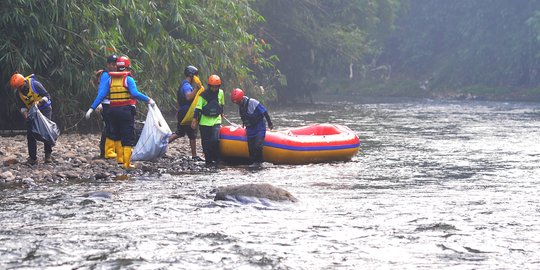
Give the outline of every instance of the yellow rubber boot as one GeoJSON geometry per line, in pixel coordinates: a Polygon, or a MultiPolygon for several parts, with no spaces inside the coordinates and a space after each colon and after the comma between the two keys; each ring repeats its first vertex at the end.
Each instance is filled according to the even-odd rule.
{"type": "Polygon", "coordinates": [[[124,155],[123,161],[124,159],[123,165],[124,169],[133,169],[136,167],[132,164],[131,163],[132,147],[130,146],[124,146],[123,149],[123,157],[124,155]]]}
{"type": "Polygon", "coordinates": [[[115,142],[112,140],[108,138],[106,138],[105,145],[105,158],[108,159],[112,159],[117,158],[117,155],[115,151],[115,142]]]}
{"type": "Polygon", "coordinates": [[[114,141],[115,149],[115,151],[117,155],[116,159],[118,164],[123,164],[124,162],[123,148],[121,142],[122,141],[114,141]]]}

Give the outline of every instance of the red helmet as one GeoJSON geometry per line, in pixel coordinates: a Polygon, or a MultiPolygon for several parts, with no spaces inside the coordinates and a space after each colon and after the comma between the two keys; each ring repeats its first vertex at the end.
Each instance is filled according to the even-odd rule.
{"type": "Polygon", "coordinates": [[[125,69],[130,67],[130,59],[126,56],[122,56],[118,58],[116,62],[116,67],[117,65],[118,70],[125,70],[125,69]]]}
{"type": "Polygon", "coordinates": [[[26,80],[23,75],[17,73],[13,75],[12,76],[10,80],[10,84],[11,88],[16,89],[20,88],[23,86],[24,86],[26,80]]]}
{"type": "Polygon", "coordinates": [[[236,88],[232,91],[231,96],[231,100],[233,103],[237,103],[241,101],[243,99],[244,95],[244,94],[243,90],[239,88],[236,88]]]}
{"type": "Polygon", "coordinates": [[[208,80],[208,85],[216,86],[220,86],[221,84],[221,80],[219,76],[217,75],[211,75],[208,80]]]}

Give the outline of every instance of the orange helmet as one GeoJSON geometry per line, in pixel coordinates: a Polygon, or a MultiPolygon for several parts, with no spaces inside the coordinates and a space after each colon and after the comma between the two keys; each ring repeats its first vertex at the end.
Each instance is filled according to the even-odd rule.
{"type": "Polygon", "coordinates": [[[11,88],[16,89],[20,88],[23,86],[24,86],[26,80],[23,75],[17,73],[13,75],[12,76],[10,80],[10,84],[11,88]]]}
{"type": "Polygon", "coordinates": [[[234,103],[240,102],[243,98],[244,97],[244,93],[242,89],[236,88],[232,91],[231,96],[231,101],[234,103]]]}
{"type": "Polygon", "coordinates": [[[216,86],[220,86],[221,84],[221,80],[219,76],[217,75],[211,75],[208,80],[208,85],[216,86]]]}

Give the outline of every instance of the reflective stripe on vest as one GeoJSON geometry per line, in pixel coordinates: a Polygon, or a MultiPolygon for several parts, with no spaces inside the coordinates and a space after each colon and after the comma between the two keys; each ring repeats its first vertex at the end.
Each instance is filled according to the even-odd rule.
{"type": "Polygon", "coordinates": [[[108,98],[110,101],[110,107],[118,107],[131,105],[135,105],[136,101],[131,95],[127,87],[127,77],[132,74],[129,72],[108,72],[111,78],[108,98]]]}

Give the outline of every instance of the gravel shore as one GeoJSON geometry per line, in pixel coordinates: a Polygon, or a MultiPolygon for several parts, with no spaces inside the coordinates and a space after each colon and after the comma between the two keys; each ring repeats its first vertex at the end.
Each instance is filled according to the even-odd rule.
{"type": "MultiPolygon", "coordinates": [[[[99,157],[99,144],[100,134],[62,134],[53,148],[53,162],[48,164],[44,163],[43,143],[38,142],[38,165],[29,165],[25,163],[28,156],[27,144],[25,134],[11,137],[0,137],[0,158],[1,162],[0,177],[0,184],[10,184],[24,186],[32,186],[74,180],[112,180],[116,179],[120,180],[142,175],[157,176],[164,173],[175,174],[204,171],[208,169],[204,166],[204,162],[192,161],[187,138],[180,138],[170,144],[164,157],[160,158],[156,162],[138,161],[133,162],[137,169],[127,171],[116,164],[116,160],[106,160],[99,157]]],[[[202,149],[198,138],[198,154],[202,157],[202,149]]]]}

